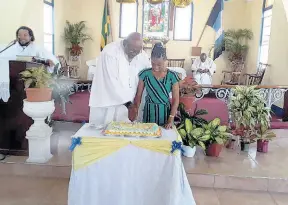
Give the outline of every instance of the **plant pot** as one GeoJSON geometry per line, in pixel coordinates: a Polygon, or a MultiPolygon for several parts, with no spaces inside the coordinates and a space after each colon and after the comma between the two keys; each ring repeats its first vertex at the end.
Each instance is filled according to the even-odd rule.
{"type": "Polygon", "coordinates": [[[40,102],[51,101],[52,97],[52,89],[48,88],[27,88],[26,91],[26,96],[27,96],[26,100],[30,102],[40,102]]]}
{"type": "Polygon", "coordinates": [[[226,148],[230,149],[234,149],[235,148],[235,144],[236,140],[234,139],[230,139],[226,145],[226,148]]]}
{"type": "Polygon", "coordinates": [[[192,149],[190,146],[183,145],[182,147],[184,152],[183,153],[184,156],[187,157],[194,157],[196,151],[196,147],[195,145],[192,149]]]}
{"type": "Polygon", "coordinates": [[[195,97],[194,95],[188,96],[190,95],[184,95],[186,96],[181,96],[179,100],[179,102],[184,104],[185,106],[185,110],[188,112],[192,109],[193,105],[194,100],[195,102],[195,97]]]}
{"type": "Polygon", "coordinates": [[[269,141],[265,140],[257,140],[257,150],[258,152],[267,153],[268,151],[268,149],[269,141]]]}
{"type": "Polygon", "coordinates": [[[249,151],[249,147],[250,143],[248,142],[242,142],[242,140],[240,144],[241,146],[241,151],[249,152],[247,151],[249,151]]]}
{"type": "Polygon", "coordinates": [[[206,155],[208,156],[215,157],[219,157],[220,154],[222,150],[223,145],[215,143],[214,143],[210,145],[209,145],[206,150],[206,155]]]}

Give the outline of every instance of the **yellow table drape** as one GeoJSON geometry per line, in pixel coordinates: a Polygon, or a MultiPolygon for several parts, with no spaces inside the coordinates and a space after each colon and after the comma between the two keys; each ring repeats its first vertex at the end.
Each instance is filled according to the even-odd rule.
{"type": "MultiPolygon", "coordinates": [[[[142,148],[168,155],[173,153],[171,153],[172,142],[168,140],[138,140],[120,139],[116,139],[89,137],[82,137],[80,146],[76,146],[73,152],[73,169],[76,170],[83,168],[92,164],[104,157],[108,156],[122,148],[130,144],[142,148]]],[[[178,136],[177,142],[181,142],[181,137],[178,136]]],[[[180,150],[176,150],[173,154],[178,154],[180,150]]]]}

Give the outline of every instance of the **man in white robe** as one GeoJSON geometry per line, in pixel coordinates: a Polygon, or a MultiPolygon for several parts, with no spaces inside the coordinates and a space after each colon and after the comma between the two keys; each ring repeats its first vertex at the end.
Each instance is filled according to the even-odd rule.
{"type": "MultiPolygon", "coordinates": [[[[212,77],[216,70],[216,65],[212,59],[208,57],[207,56],[205,53],[203,53],[193,62],[192,69],[193,75],[195,79],[196,82],[201,85],[212,85],[212,77]]],[[[209,89],[204,89],[202,90],[204,94],[208,94],[209,93],[209,89]]]]}
{"type": "MultiPolygon", "coordinates": [[[[129,113],[132,113],[132,102],[135,96],[138,84],[138,73],[143,69],[151,67],[151,64],[148,56],[142,49],[143,43],[141,34],[137,33],[132,33],[124,40],[113,42],[107,45],[99,56],[97,64],[97,68],[94,74],[89,104],[90,108],[90,115],[89,122],[97,126],[102,126],[112,121],[129,121],[128,117],[129,113]]],[[[141,113],[142,109],[141,105],[138,112],[141,113]]],[[[139,118],[141,118],[141,114],[139,114],[139,118]]]]}
{"type": "Polygon", "coordinates": [[[207,85],[211,85],[212,83],[212,77],[214,73],[216,70],[216,65],[212,59],[208,57],[207,56],[205,53],[203,53],[193,62],[192,69],[193,73],[194,71],[194,77],[196,81],[198,84],[207,85]]]}
{"type": "Polygon", "coordinates": [[[33,31],[30,28],[23,26],[16,31],[16,40],[11,43],[11,47],[7,46],[5,50],[5,47],[0,48],[0,59],[16,60],[18,55],[19,56],[28,56],[40,58],[46,61],[46,63],[50,66],[47,66],[47,69],[51,74],[54,70],[54,66],[59,63],[58,59],[51,53],[50,53],[43,48],[38,47],[34,44],[35,39],[33,31]]]}

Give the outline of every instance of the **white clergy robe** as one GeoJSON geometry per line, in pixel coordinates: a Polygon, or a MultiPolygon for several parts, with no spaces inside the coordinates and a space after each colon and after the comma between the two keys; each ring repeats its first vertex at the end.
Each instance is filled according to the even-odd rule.
{"type": "MultiPolygon", "coordinates": [[[[93,79],[89,105],[90,107],[90,115],[89,120],[91,124],[100,125],[105,125],[112,121],[128,121],[128,110],[123,104],[133,100],[135,96],[138,84],[138,73],[143,69],[151,67],[151,64],[148,55],[143,51],[129,62],[124,51],[123,41],[116,41],[118,42],[113,42],[107,45],[99,56],[93,79]]],[[[143,105],[139,109],[139,120],[142,116],[143,105]]]]}
{"type": "Polygon", "coordinates": [[[207,85],[211,85],[212,83],[212,77],[214,73],[216,70],[216,65],[213,60],[207,57],[206,61],[204,62],[202,62],[200,58],[197,58],[194,62],[192,66],[192,71],[194,71],[194,76],[195,80],[198,84],[207,85]],[[209,69],[208,70],[210,71],[207,73],[201,73],[196,71],[200,69],[201,70],[209,69]]]}
{"type": "MultiPolygon", "coordinates": [[[[12,60],[16,60],[17,56],[29,56],[52,60],[55,65],[60,62],[58,60],[52,53],[51,53],[47,51],[43,48],[36,46],[33,41],[27,46],[23,47],[17,42],[12,46],[0,54],[0,58],[4,58],[12,60]]],[[[54,66],[50,66],[52,67],[47,67],[47,69],[51,74],[54,70],[54,66]]],[[[4,49],[6,47],[2,47],[1,46],[0,51],[4,49]]]]}

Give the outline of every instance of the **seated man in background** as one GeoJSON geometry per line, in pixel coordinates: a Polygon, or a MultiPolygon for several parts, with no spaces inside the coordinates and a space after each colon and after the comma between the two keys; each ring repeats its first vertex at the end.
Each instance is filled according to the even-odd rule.
{"type": "Polygon", "coordinates": [[[0,51],[0,58],[3,58],[11,60],[16,60],[18,55],[19,56],[29,56],[43,59],[44,60],[48,70],[51,74],[54,70],[54,66],[59,63],[59,62],[55,56],[44,49],[41,48],[35,45],[34,41],[35,41],[34,33],[33,33],[32,29],[29,28],[25,26],[21,26],[23,27],[18,28],[16,32],[16,39],[7,46],[5,48],[1,48],[0,51]]]}
{"type": "Polygon", "coordinates": [[[212,83],[212,77],[216,70],[216,65],[212,59],[208,57],[207,56],[205,53],[202,53],[194,62],[192,66],[192,72],[194,73],[193,75],[197,83],[201,85],[211,85],[212,83]]]}

